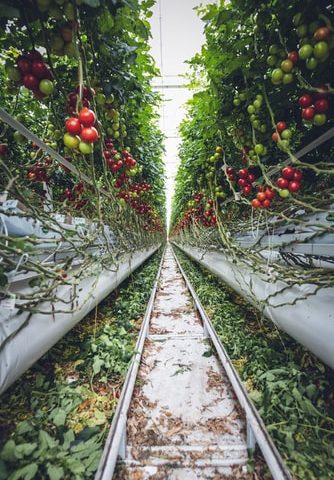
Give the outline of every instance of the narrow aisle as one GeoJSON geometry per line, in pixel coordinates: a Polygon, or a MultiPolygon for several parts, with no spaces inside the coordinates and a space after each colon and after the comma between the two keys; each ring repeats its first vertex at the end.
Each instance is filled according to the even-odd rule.
{"type": "Polygon", "coordinates": [[[150,324],[149,338],[146,342],[141,366],[128,417],[126,457],[122,465],[118,466],[115,478],[122,479],[173,479],[185,480],[201,478],[216,479],[226,474],[229,478],[248,478],[244,467],[247,462],[247,455],[245,419],[235,398],[229,381],[204,334],[204,330],[178,268],[170,247],[167,247],[150,324]]]}

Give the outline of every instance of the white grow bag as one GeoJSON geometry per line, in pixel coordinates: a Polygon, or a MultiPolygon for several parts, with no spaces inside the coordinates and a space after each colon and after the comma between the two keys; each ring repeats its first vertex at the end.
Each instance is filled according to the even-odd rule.
{"type": "Polygon", "coordinates": [[[208,251],[186,245],[175,244],[191,258],[204,266],[214,274],[223,280],[240,294],[248,299],[253,304],[257,306],[259,302],[268,300],[270,304],[263,309],[264,315],[271,320],[280,328],[306,347],[332,368],[334,368],[334,288],[321,288],[313,295],[316,289],[316,285],[308,284],[292,287],[282,291],[287,285],[281,281],[272,282],[270,276],[265,274],[254,273],[246,266],[233,264],[224,253],[216,251],[208,251]],[[292,302],[297,298],[302,298],[293,305],[279,305],[292,302]],[[274,297],[270,296],[276,293],[274,297]]]}
{"type": "MultiPolygon", "coordinates": [[[[52,306],[48,301],[38,305],[39,310],[46,312],[45,314],[33,314],[26,325],[12,337],[8,339],[8,333],[13,331],[13,325],[23,325],[29,314],[23,313],[0,321],[0,338],[7,339],[0,350],[0,395],[59,340],[81,320],[100,302],[157,250],[158,246],[147,249],[135,252],[131,254],[125,254],[118,260],[118,267],[116,271],[103,271],[98,277],[92,276],[83,279],[77,287],[76,303],[74,312],[72,312],[72,305],[60,302],[53,305],[54,309],[65,310],[65,313],[58,313],[52,314],[52,306]]],[[[65,300],[71,298],[71,292],[72,286],[63,285],[58,288],[57,295],[65,300]]]]}

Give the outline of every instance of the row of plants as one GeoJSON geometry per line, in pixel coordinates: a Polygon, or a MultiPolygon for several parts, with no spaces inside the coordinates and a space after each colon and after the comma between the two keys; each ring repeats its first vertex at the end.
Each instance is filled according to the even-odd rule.
{"type": "Polygon", "coordinates": [[[161,250],[126,281],[59,342],[1,397],[0,406],[0,478],[4,480],[37,479],[61,480],[68,479],[93,479],[99,462],[111,419],[115,410],[128,367],[133,354],[136,340],[146,306],[160,262],[161,250]]]}
{"type": "Polygon", "coordinates": [[[54,248],[54,239],[39,238],[37,234],[23,239],[0,233],[1,255],[0,276],[3,299],[7,294],[9,286],[9,273],[15,269],[18,260],[25,252],[29,257],[24,266],[26,272],[34,275],[31,285],[35,293],[19,294],[22,310],[35,311],[37,303],[44,299],[55,302],[56,290],[61,283],[77,283],[86,275],[98,274],[106,268],[114,268],[119,251],[127,252],[158,243],[164,234],[164,185],[162,155],[162,135],[158,128],[156,108],[159,100],[149,84],[156,71],[147,42],[150,35],[149,19],[154,1],[122,0],[32,0],[26,1],[0,1],[0,94],[2,106],[14,119],[21,123],[70,163],[72,169],[59,162],[49,153],[4,123],[0,123],[0,189],[6,192],[7,197],[18,201],[19,211],[14,213],[19,217],[40,222],[40,229],[51,234],[74,253],[62,262],[44,266],[33,256],[49,241],[51,253],[54,248]],[[117,240],[117,254],[107,237],[106,226],[110,228],[117,240]],[[87,231],[78,239],[77,228],[65,228],[64,223],[72,226],[81,223],[87,231]],[[104,247],[98,256],[88,254],[102,243],[104,247]],[[82,259],[81,267],[72,270],[73,261],[82,259]]]}
{"type": "Polygon", "coordinates": [[[264,318],[243,299],[206,270],[198,266],[178,250],[177,254],[186,272],[243,382],[258,410],[275,444],[295,479],[306,480],[329,480],[332,476],[334,464],[333,459],[333,442],[334,400],[332,387],[334,379],[332,371],[289,336],[281,332],[268,320],[264,318]]]}
{"type": "MultiPolygon", "coordinates": [[[[194,94],[188,105],[188,113],[180,128],[182,143],[179,151],[181,162],[177,175],[170,234],[181,241],[202,246],[223,246],[237,261],[241,259],[249,263],[253,270],[264,270],[256,252],[261,247],[257,244],[245,254],[234,237],[241,232],[260,232],[259,238],[272,233],[276,227],[292,224],[298,227],[317,225],[321,235],[333,232],[333,220],[329,211],[333,202],[333,158],[334,148],[333,135],[329,134],[326,141],[315,146],[301,156],[297,153],[330,130],[334,124],[333,80],[334,64],[334,11],[332,2],[310,0],[303,2],[296,0],[289,2],[268,0],[263,2],[231,0],[197,8],[204,23],[205,43],[200,52],[189,61],[192,68],[189,84],[194,94]]],[[[320,285],[332,285],[334,278],[332,272],[316,268],[311,259],[308,266],[313,268],[300,270],[294,266],[299,262],[291,255],[292,268],[276,264],[278,276],[291,285],[303,283],[307,280],[320,285]]],[[[314,235],[315,243],[320,238],[314,235]]]]}

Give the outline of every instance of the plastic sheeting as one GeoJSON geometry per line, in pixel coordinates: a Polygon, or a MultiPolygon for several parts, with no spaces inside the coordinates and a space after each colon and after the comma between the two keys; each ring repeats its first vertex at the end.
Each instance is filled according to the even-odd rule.
{"type": "Polygon", "coordinates": [[[334,288],[322,288],[317,291],[317,286],[310,284],[288,287],[284,282],[273,280],[275,273],[272,266],[267,267],[272,270],[262,274],[252,272],[247,266],[240,263],[236,265],[222,252],[205,250],[185,245],[175,244],[191,258],[204,266],[214,274],[223,280],[257,307],[263,306],[263,314],[292,337],[307,348],[332,368],[334,368],[334,350],[333,346],[334,336],[334,288]]]}
{"type": "MultiPolygon", "coordinates": [[[[131,254],[125,254],[120,258],[117,267],[115,264],[115,271],[105,270],[98,276],[86,277],[76,288],[77,295],[75,305],[59,302],[59,304],[42,303],[37,307],[42,311],[50,313],[40,314],[34,314],[29,318],[27,312],[0,323],[0,331],[2,338],[8,337],[7,330],[10,326],[6,322],[20,323],[22,327],[17,333],[2,344],[0,352],[0,394],[2,393],[56,343],[60,339],[81,320],[100,302],[138,267],[157,250],[157,246],[144,250],[135,252],[131,254]],[[51,313],[60,309],[65,313],[51,313]]],[[[59,287],[57,295],[64,300],[70,299],[72,286],[63,285],[59,287]]]]}

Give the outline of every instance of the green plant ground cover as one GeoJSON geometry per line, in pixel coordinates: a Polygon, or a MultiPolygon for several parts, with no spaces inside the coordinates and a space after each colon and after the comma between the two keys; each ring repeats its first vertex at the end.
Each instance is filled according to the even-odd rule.
{"type": "Polygon", "coordinates": [[[0,480],[32,479],[69,480],[93,479],[97,468],[110,422],[116,407],[122,386],[134,349],[137,336],[158,268],[161,256],[161,249],[82,321],[75,327],[14,384],[0,399],[0,480]]]}
{"type": "Polygon", "coordinates": [[[285,461],[294,479],[303,480],[329,480],[334,478],[334,394],[333,390],[334,378],[333,371],[285,333],[277,329],[272,322],[264,318],[243,299],[221,281],[177,250],[178,257],[216,329],[219,336],[267,427],[277,447],[285,461]]]}

